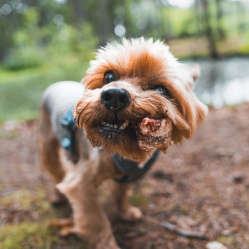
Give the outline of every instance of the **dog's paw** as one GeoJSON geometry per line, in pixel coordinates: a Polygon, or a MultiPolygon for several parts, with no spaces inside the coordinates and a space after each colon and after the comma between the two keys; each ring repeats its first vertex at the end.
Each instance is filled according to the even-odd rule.
{"type": "Polygon", "coordinates": [[[119,248],[112,233],[106,232],[102,232],[98,234],[96,238],[96,235],[93,242],[93,239],[90,243],[91,248],[98,249],[121,249],[119,248]]]}
{"type": "Polygon", "coordinates": [[[60,236],[64,237],[68,236],[72,234],[76,234],[76,232],[74,226],[73,220],[69,218],[70,219],[58,219],[51,222],[50,221],[50,226],[56,227],[60,227],[61,229],[59,233],[60,236]]]}
{"type": "Polygon", "coordinates": [[[136,207],[130,206],[129,208],[119,213],[119,217],[124,220],[131,221],[133,221],[141,219],[143,215],[141,211],[136,207]]]}
{"type": "Polygon", "coordinates": [[[73,234],[77,234],[76,230],[75,232],[75,228],[72,224],[72,226],[67,226],[62,228],[59,233],[59,236],[64,237],[66,237],[73,234]]]}
{"type": "Polygon", "coordinates": [[[110,241],[106,241],[106,243],[101,243],[101,242],[93,246],[94,249],[120,249],[114,240],[108,240],[110,241]]]}

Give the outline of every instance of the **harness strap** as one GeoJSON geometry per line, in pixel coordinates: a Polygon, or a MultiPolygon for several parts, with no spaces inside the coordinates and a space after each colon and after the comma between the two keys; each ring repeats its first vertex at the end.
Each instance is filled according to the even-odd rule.
{"type": "MultiPolygon", "coordinates": [[[[150,159],[146,161],[141,167],[139,163],[126,159],[123,158],[117,153],[111,158],[116,168],[121,172],[125,174],[121,179],[113,179],[117,182],[121,184],[127,184],[135,181],[142,177],[151,167],[158,157],[160,151],[156,150],[150,159]]],[[[72,116],[73,108],[72,106],[65,114],[62,119],[61,122],[62,127],[65,129],[65,135],[61,140],[61,146],[68,152],[69,156],[69,158],[75,162],[77,161],[77,157],[75,148],[74,147],[74,134],[76,127],[76,123],[72,116]]]]}
{"type": "Polygon", "coordinates": [[[129,160],[122,158],[117,152],[112,158],[112,160],[114,164],[118,170],[125,174],[121,179],[113,179],[117,182],[121,184],[125,184],[133,182],[137,180],[143,176],[151,167],[158,157],[160,151],[156,150],[151,158],[146,162],[144,164],[141,168],[139,165],[139,163],[129,160]]]}
{"type": "Polygon", "coordinates": [[[74,107],[70,107],[63,117],[60,123],[64,130],[64,134],[65,134],[63,138],[61,138],[60,142],[62,147],[68,152],[69,156],[69,158],[75,162],[77,161],[76,149],[74,147],[74,133],[76,129],[76,122],[73,118],[72,115],[74,107]]]}

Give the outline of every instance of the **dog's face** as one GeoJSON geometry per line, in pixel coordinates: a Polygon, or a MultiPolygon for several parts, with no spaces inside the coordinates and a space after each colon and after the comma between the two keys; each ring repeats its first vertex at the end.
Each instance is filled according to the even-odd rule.
{"type": "Polygon", "coordinates": [[[199,74],[198,67],[189,72],[182,70],[178,62],[169,51],[168,47],[161,42],[150,39],[139,38],[130,40],[123,39],[122,43],[109,44],[105,47],[99,50],[95,60],[91,62],[90,66],[83,80],[85,87],[83,98],[76,104],[74,114],[76,119],[77,125],[85,130],[87,138],[94,147],[102,147],[106,150],[113,153],[118,152],[121,156],[137,161],[145,160],[153,152],[147,152],[143,150],[138,146],[137,135],[138,124],[146,117],[157,119],[162,119],[167,117],[172,121],[173,127],[171,139],[174,143],[182,142],[184,138],[189,138],[193,135],[196,128],[204,119],[207,113],[207,107],[197,100],[191,88],[199,74]]]}

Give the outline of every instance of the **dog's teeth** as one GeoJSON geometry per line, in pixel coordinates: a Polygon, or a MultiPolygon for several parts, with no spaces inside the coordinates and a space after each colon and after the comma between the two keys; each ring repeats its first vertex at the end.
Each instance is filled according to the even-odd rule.
{"type": "Polygon", "coordinates": [[[129,122],[130,121],[126,121],[122,126],[125,128],[128,126],[129,122]]]}
{"type": "Polygon", "coordinates": [[[118,125],[114,124],[107,123],[103,121],[102,120],[101,124],[106,127],[110,127],[111,128],[124,130],[127,126],[129,123],[128,121],[124,122],[122,126],[118,127],[118,125]]]}
{"type": "Polygon", "coordinates": [[[123,130],[128,126],[129,122],[130,121],[126,121],[119,129],[123,130]]]}

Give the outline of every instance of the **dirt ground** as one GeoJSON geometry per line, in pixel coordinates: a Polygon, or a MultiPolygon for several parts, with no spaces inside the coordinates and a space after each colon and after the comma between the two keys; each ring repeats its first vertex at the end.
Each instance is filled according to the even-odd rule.
{"type": "MultiPolygon", "coordinates": [[[[204,248],[207,243],[214,240],[219,241],[229,248],[249,249],[249,127],[249,104],[243,104],[235,107],[227,107],[217,110],[211,109],[205,123],[198,129],[194,138],[179,145],[170,147],[166,156],[162,154],[149,173],[141,180],[134,185],[131,202],[141,208],[145,218],[138,222],[126,222],[116,219],[109,211],[108,200],[101,198],[104,206],[112,223],[113,230],[121,249],[187,249],[204,248]],[[186,238],[175,232],[170,231],[159,225],[165,221],[169,222],[180,228],[201,233],[208,236],[208,241],[195,238],[186,238]]],[[[49,198],[50,180],[40,169],[36,141],[37,121],[25,123],[4,123],[1,128],[0,151],[0,197],[3,199],[21,190],[37,193],[37,189],[45,189],[44,202],[49,198]]],[[[41,222],[46,213],[36,213],[32,203],[23,211],[20,206],[15,205],[14,202],[0,202],[0,230],[9,224],[20,224],[25,221],[41,222]]],[[[50,248],[86,248],[84,243],[74,237],[69,238],[59,238],[50,248]]],[[[50,207],[46,207],[46,212],[51,209],[57,217],[60,210],[50,207]]]]}

